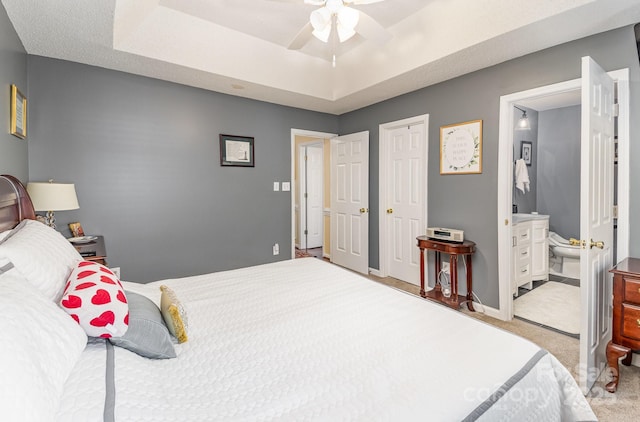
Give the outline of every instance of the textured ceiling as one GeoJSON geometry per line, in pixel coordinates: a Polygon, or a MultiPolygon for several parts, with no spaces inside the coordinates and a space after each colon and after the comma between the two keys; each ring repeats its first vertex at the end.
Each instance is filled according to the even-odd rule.
{"type": "Polygon", "coordinates": [[[324,44],[314,38],[300,50],[286,49],[315,8],[302,1],[256,0],[1,0],[28,53],[78,62],[132,73],[258,100],[336,114],[340,114],[473,71],[555,45],[640,21],[639,0],[390,0],[357,7],[380,23],[393,36],[388,42],[381,44],[358,35],[343,44],[324,44]],[[337,55],[337,66],[333,68],[330,61],[333,54],[337,55]]]}

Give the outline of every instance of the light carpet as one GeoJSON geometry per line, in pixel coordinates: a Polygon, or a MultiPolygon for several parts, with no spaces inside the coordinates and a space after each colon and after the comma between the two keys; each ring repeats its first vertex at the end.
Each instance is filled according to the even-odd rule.
{"type": "Polygon", "coordinates": [[[563,331],[570,334],[579,335],[580,331],[580,288],[566,284],[549,281],[514,300],[514,314],[518,317],[537,323],[563,331]]]}

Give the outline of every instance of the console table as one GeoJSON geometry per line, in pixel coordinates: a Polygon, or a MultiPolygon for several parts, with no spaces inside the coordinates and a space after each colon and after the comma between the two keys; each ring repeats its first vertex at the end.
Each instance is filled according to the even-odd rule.
{"type": "Polygon", "coordinates": [[[606,390],[612,393],[616,391],[619,379],[619,359],[622,358],[623,365],[630,366],[632,359],[632,351],[640,349],[640,258],[626,258],[609,271],[613,274],[613,306],[612,339],[607,345],[606,352],[608,364],[613,373],[612,381],[606,385],[606,390]]]}
{"type": "Polygon", "coordinates": [[[447,305],[453,308],[458,309],[461,303],[466,303],[469,310],[474,312],[473,305],[472,282],[472,256],[475,251],[475,243],[469,240],[459,243],[435,240],[424,236],[417,236],[417,245],[420,249],[420,296],[435,300],[447,305]],[[451,296],[448,298],[443,295],[441,289],[438,279],[442,266],[441,257],[442,252],[450,256],[450,270],[451,296]],[[435,252],[435,288],[429,291],[425,291],[425,260],[424,253],[425,249],[435,252]],[[465,262],[467,291],[466,296],[458,295],[458,278],[457,263],[459,255],[466,256],[465,262]]]}

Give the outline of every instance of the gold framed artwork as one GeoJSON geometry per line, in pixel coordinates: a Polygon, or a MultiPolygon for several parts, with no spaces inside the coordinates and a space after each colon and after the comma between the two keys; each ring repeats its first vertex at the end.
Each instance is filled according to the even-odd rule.
{"type": "Polygon", "coordinates": [[[27,99],[18,89],[13,83],[11,86],[11,97],[10,120],[10,133],[20,138],[25,139],[27,135],[27,99]]]}
{"type": "Polygon", "coordinates": [[[482,119],[465,122],[440,127],[440,175],[457,174],[473,174],[482,173],[482,119]]]}

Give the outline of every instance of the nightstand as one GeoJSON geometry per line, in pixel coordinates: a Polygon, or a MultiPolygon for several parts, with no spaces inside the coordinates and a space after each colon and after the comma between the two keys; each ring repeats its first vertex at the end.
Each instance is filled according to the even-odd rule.
{"type": "Polygon", "coordinates": [[[632,361],[632,351],[640,350],[640,259],[634,258],[626,258],[609,271],[613,274],[613,307],[612,340],[607,344],[606,353],[609,366],[612,370],[613,380],[606,385],[606,390],[612,393],[616,391],[619,379],[619,359],[623,358],[622,363],[628,367],[632,361]]]}
{"type": "Polygon", "coordinates": [[[106,266],[107,264],[106,260],[107,258],[106,250],[103,236],[97,236],[96,235],[97,239],[91,242],[78,244],[79,243],[72,243],[75,248],[85,260],[92,261],[99,263],[106,266]]]}

